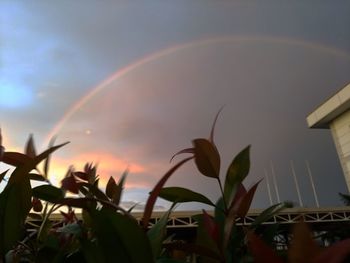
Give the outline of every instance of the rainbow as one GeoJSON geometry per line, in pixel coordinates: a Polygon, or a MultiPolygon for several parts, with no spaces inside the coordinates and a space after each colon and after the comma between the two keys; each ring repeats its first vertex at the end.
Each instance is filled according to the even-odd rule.
{"type": "Polygon", "coordinates": [[[315,49],[321,52],[323,52],[349,60],[350,60],[350,54],[342,50],[323,45],[313,43],[307,41],[288,38],[272,37],[239,36],[225,36],[221,37],[209,38],[186,43],[175,45],[145,56],[135,62],[131,63],[125,67],[120,69],[97,85],[91,89],[87,94],[82,97],[68,109],[60,120],[56,124],[46,137],[45,142],[46,143],[61,130],[64,125],[81,107],[92,99],[95,95],[109,87],[110,87],[113,82],[125,76],[134,70],[160,58],[171,55],[177,52],[192,48],[204,46],[221,43],[237,43],[254,42],[278,44],[282,45],[297,46],[310,49],[315,49]]]}

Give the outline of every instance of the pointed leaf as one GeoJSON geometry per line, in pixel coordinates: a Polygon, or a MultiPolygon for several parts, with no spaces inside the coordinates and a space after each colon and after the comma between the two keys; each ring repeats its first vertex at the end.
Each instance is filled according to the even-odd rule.
{"type": "MultiPolygon", "coordinates": [[[[49,165],[50,163],[51,155],[47,155],[49,156],[45,159],[44,166],[44,174],[45,178],[48,178],[49,165]]],[[[48,147],[49,149],[53,147],[54,145],[55,139],[56,141],[56,137],[55,136],[50,139],[48,147]]]]}
{"type": "Polygon", "coordinates": [[[225,180],[224,189],[224,194],[227,205],[228,203],[229,205],[233,197],[234,188],[238,183],[242,183],[246,176],[248,175],[250,167],[250,159],[249,154],[250,150],[250,146],[248,146],[239,153],[234,159],[228,168],[225,180]]]}
{"type": "Polygon", "coordinates": [[[39,174],[34,173],[30,173],[29,175],[29,179],[32,180],[45,182],[46,180],[47,182],[46,178],[39,174]]]}
{"type": "Polygon", "coordinates": [[[175,203],[173,203],[173,204],[167,212],[163,214],[163,215],[160,220],[158,220],[156,224],[155,224],[148,230],[147,235],[151,245],[153,253],[153,255],[155,259],[159,257],[161,252],[162,248],[163,241],[166,235],[166,228],[170,213],[171,213],[175,205],[175,203]]]}
{"type": "Polygon", "coordinates": [[[254,258],[254,262],[259,263],[283,263],[283,260],[279,258],[273,250],[272,248],[271,248],[267,245],[257,236],[252,232],[248,232],[247,236],[248,240],[248,247],[252,254],[254,258]]]}
{"type": "Polygon", "coordinates": [[[326,248],[317,256],[313,262],[316,263],[341,263],[346,261],[344,261],[350,254],[350,239],[346,239],[336,243],[331,246],[326,248]]]}
{"type": "Polygon", "coordinates": [[[69,169],[65,178],[64,177],[61,181],[62,188],[76,194],[80,193],[79,192],[79,186],[76,180],[72,174],[71,169],[69,169]]]}
{"type": "Polygon", "coordinates": [[[237,208],[237,213],[241,218],[245,217],[249,209],[253,199],[258,185],[261,181],[262,180],[260,180],[249,189],[246,194],[243,198],[239,205],[238,210],[237,208]]]}
{"type": "Polygon", "coordinates": [[[30,162],[31,158],[24,154],[16,152],[4,152],[2,162],[15,167],[23,165],[29,162],[30,162]]]}
{"type": "Polygon", "coordinates": [[[189,153],[194,154],[194,148],[188,148],[181,150],[173,155],[170,160],[170,162],[178,155],[185,153],[189,153]]]}
{"type": "Polygon", "coordinates": [[[216,127],[217,120],[220,114],[223,109],[223,107],[221,107],[217,113],[215,117],[214,121],[212,125],[210,136],[209,141],[213,144],[215,145],[214,140],[215,127],[216,127]]]}
{"type": "Polygon", "coordinates": [[[78,171],[79,172],[73,172],[73,175],[84,181],[88,181],[88,175],[87,173],[78,171]]]}
{"type": "Polygon", "coordinates": [[[220,156],[216,148],[211,142],[206,139],[195,139],[194,141],[193,139],[194,148],[195,154],[194,152],[195,162],[197,167],[200,172],[204,175],[208,177],[219,178],[220,170],[220,156]]]}
{"type": "Polygon", "coordinates": [[[186,202],[198,202],[206,204],[213,206],[215,206],[207,197],[201,194],[185,188],[179,187],[164,187],[166,188],[162,188],[159,194],[159,197],[171,202],[183,203],[186,202]]]}
{"type": "Polygon", "coordinates": [[[106,195],[111,199],[112,199],[117,190],[117,185],[113,177],[111,176],[108,181],[107,185],[106,186],[106,195]]]}
{"type": "Polygon", "coordinates": [[[136,221],[125,215],[106,209],[102,209],[91,214],[92,219],[98,242],[98,246],[102,249],[107,262],[113,262],[148,263],[154,263],[151,246],[148,239],[144,231],[139,226],[136,221]]]}
{"type": "Polygon", "coordinates": [[[290,208],[292,206],[290,203],[286,202],[282,202],[271,206],[263,211],[259,215],[254,221],[251,225],[252,228],[254,228],[258,226],[267,221],[282,210],[286,208],[290,208]]]}
{"type": "Polygon", "coordinates": [[[63,193],[62,189],[56,187],[52,185],[40,185],[42,186],[38,186],[32,189],[32,192],[33,196],[42,200],[49,202],[54,203],[64,197],[64,193],[63,193]]]}
{"type": "Polygon", "coordinates": [[[35,159],[36,153],[34,142],[33,136],[32,133],[29,137],[29,138],[26,144],[25,150],[25,154],[30,157],[35,159]]]}
{"type": "Polygon", "coordinates": [[[319,253],[320,248],[316,244],[312,237],[312,234],[305,222],[301,222],[296,224],[293,231],[293,239],[290,247],[288,251],[288,258],[290,263],[308,263],[312,261],[319,253]]]}
{"type": "Polygon", "coordinates": [[[142,226],[143,224],[144,229],[147,229],[149,221],[150,218],[153,210],[154,205],[159,194],[159,193],[163,187],[166,182],[175,171],[185,163],[192,159],[193,159],[193,157],[189,157],[179,162],[174,166],[160,179],[151,192],[148,198],[145,208],[142,221],[142,226]]]}
{"type": "MultiPolygon", "coordinates": [[[[221,256],[215,251],[212,248],[196,244],[186,243],[185,243],[177,241],[174,242],[165,244],[162,246],[170,250],[175,249],[176,249],[195,254],[207,257],[211,259],[218,260],[213,262],[224,262],[221,256]]],[[[209,261],[212,262],[214,261],[209,261]]]]}
{"type": "Polygon", "coordinates": [[[203,224],[206,230],[209,235],[214,241],[219,247],[219,228],[218,226],[212,217],[204,210],[203,211],[203,224]]]}

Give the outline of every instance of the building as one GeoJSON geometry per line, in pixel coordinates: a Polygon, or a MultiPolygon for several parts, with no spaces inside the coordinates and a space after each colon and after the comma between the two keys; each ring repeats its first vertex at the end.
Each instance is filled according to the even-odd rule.
{"type": "Polygon", "coordinates": [[[330,129],[333,137],[336,148],[344,174],[347,186],[350,193],[350,84],[346,86],[324,102],[315,110],[307,116],[307,121],[309,128],[315,128],[330,129]]]}

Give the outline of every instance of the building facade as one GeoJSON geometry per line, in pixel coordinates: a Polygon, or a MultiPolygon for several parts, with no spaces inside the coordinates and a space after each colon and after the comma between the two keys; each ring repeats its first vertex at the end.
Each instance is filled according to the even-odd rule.
{"type": "Polygon", "coordinates": [[[336,148],[344,174],[348,189],[350,193],[350,84],[349,84],[346,86],[324,102],[317,108],[311,113],[307,117],[307,123],[310,128],[317,128],[330,129],[333,137],[336,148]]]}

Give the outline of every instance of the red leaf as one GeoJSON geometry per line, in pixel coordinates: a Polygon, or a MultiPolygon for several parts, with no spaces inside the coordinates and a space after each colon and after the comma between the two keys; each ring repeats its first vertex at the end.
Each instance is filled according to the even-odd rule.
{"type": "Polygon", "coordinates": [[[241,218],[245,217],[249,209],[255,194],[255,192],[259,183],[261,182],[261,180],[259,181],[251,187],[243,197],[239,203],[238,210],[237,208],[237,213],[241,218]]]}
{"type": "Polygon", "coordinates": [[[346,257],[350,255],[350,239],[347,239],[340,241],[324,250],[317,256],[313,262],[316,263],[342,263],[346,257]]]}
{"type": "Polygon", "coordinates": [[[219,178],[220,170],[220,156],[218,152],[216,147],[210,141],[206,139],[200,138],[201,139],[197,139],[193,140],[194,148],[195,154],[194,152],[195,162],[199,172],[208,177],[219,178]]]}
{"type": "Polygon", "coordinates": [[[12,166],[16,166],[15,167],[23,165],[31,161],[31,158],[28,156],[24,154],[16,152],[4,152],[3,156],[2,161],[3,162],[12,166]]]}
{"type": "Polygon", "coordinates": [[[76,180],[72,174],[73,173],[69,170],[67,173],[67,175],[63,180],[62,178],[61,185],[62,183],[62,188],[76,194],[80,193],[79,192],[79,186],[76,181],[76,180]]]}
{"type": "Polygon", "coordinates": [[[77,172],[73,172],[73,175],[84,181],[88,181],[88,174],[84,172],[79,172],[79,171],[77,172]]]}
{"type": "Polygon", "coordinates": [[[210,216],[204,209],[203,211],[203,220],[204,226],[206,230],[209,235],[216,243],[217,245],[219,242],[219,228],[217,224],[214,220],[212,216],[210,216]]]}
{"type": "Polygon", "coordinates": [[[33,197],[32,202],[32,206],[34,211],[37,212],[41,212],[43,208],[43,206],[41,202],[38,198],[33,197]]]}
{"type": "Polygon", "coordinates": [[[158,182],[150,193],[150,194],[147,201],[144,212],[142,222],[144,229],[147,229],[149,221],[150,218],[153,210],[154,205],[159,194],[162,188],[171,175],[181,166],[188,161],[192,159],[193,159],[193,157],[189,157],[189,158],[184,159],[171,168],[158,182]]]}
{"type": "Polygon", "coordinates": [[[185,153],[189,153],[194,154],[194,148],[188,148],[181,150],[173,155],[170,160],[170,162],[178,155],[185,153]]]}
{"type": "Polygon", "coordinates": [[[283,263],[282,259],[278,257],[271,247],[270,247],[264,243],[261,239],[252,232],[248,232],[247,234],[248,242],[248,247],[252,254],[256,263],[283,263]]]}
{"type": "Polygon", "coordinates": [[[113,199],[113,197],[115,194],[117,190],[117,185],[115,181],[112,176],[111,176],[108,181],[107,185],[106,186],[106,195],[111,199],[113,199]]]}

